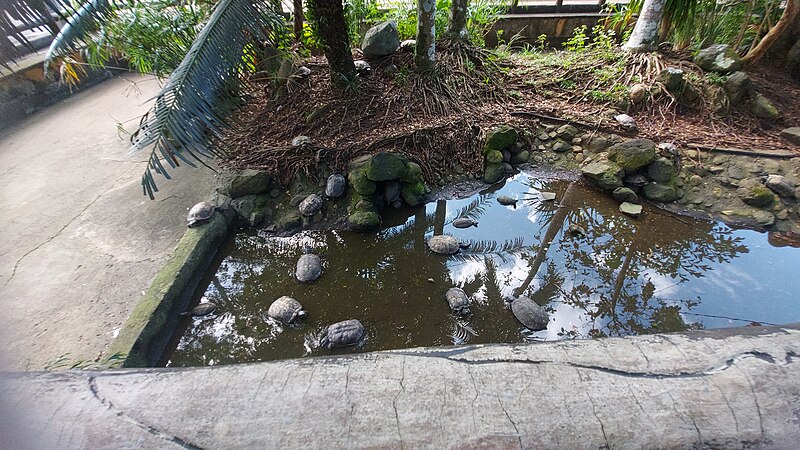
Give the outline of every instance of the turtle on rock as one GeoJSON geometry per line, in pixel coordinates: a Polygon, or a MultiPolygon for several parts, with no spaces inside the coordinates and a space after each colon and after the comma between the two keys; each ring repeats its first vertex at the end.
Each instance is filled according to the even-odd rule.
{"type": "Polygon", "coordinates": [[[315,281],[322,274],[322,269],[321,260],[319,256],[313,253],[311,247],[304,247],[305,254],[301,256],[297,262],[295,275],[298,281],[306,283],[315,281]]]}
{"type": "Polygon", "coordinates": [[[454,227],[458,228],[462,228],[477,227],[478,225],[478,221],[474,219],[466,217],[462,217],[464,218],[459,218],[455,219],[452,223],[454,227]]]}
{"type": "Polygon", "coordinates": [[[212,218],[216,208],[213,204],[204,201],[194,205],[189,211],[187,217],[187,224],[190,228],[205,222],[212,218]]]}
{"type": "Polygon", "coordinates": [[[452,311],[458,314],[468,314],[470,311],[469,307],[470,305],[470,301],[463,289],[455,287],[449,289],[446,293],[446,299],[452,311]]]}
{"type": "Polygon", "coordinates": [[[503,195],[498,197],[497,198],[498,203],[499,203],[504,206],[512,206],[516,207],[518,200],[512,197],[503,195]]]}
{"type": "Polygon", "coordinates": [[[302,305],[295,299],[287,296],[282,296],[273,302],[270,306],[267,313],[270,318],[285,324],[290,324],[294,322],[298,319],[303,317],[307,314],[303,309],[302,305]]]}
{"type": "Polygon", "coordinates": [[[521,296],[510,301],[510,308],[515,318],[527,328],[534,331],[540,331],[546,329],[550,320],[547,311],[542,307],[537,304],[531,299],[525,296],[521,296]]]}
{"type": "Polygon", "coordinates": [[[428,239],[427,244],[431,251],[438,254],[451,255],[457,253],[460,249],[460,241],[452,236],[442,235],[437,235],[428,239]]]}
{"type": "Polygon", "coordinates": [[[190,316],[197,317],[204,316],[208,315],[212,313],[217,309],[217,305],[211,302],[202,302],[190,310],[185,312],[180,313],[180,316],[190,316]]]}
{"type": "Polygon", "coordinates": [[[321,346],[331,349],[334,348],[351,346],[359,344],[363,339],[365,335],[365,329],[362,323],[356,319],[351,319],[332,324],[328,326],[320,343],[321,346]]]}

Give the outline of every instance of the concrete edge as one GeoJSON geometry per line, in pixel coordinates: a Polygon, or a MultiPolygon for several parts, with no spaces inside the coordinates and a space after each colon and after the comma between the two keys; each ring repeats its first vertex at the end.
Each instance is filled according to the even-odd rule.
{"type": "Polygon", "coordinates": [[[154,366],[161,357],[178,324],[179,313],[187,310],[195,290],[217,252],[229,234],[231,222],[223,213],[217,211],[209,222],[194,228],[188,228],[178,243],[172,255],[156,276],[151,285],[136,305],[117,336],[107,349],[105,361],[107,367],[139,367],[154,366]]]}

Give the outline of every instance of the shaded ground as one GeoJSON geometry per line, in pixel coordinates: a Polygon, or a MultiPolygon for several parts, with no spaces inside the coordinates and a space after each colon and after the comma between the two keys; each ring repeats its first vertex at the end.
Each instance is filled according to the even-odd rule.
{"type": "Polygon", "coordinates": [[[155,80],[133,77],[141,93],[130,95],[130,82],[116,78],[89,89],[28,118],[0,133],[0,201],[4,209],[0,221],[3,237],[0,244],[0,369],[39,369],[81,360],[93,361],[104,350],[173,249],[185,226],[184,210],[210,193],[211,171],[176,170],[177,182],[164,182],[156,202],[142,196],[140,180],[147,155],[128,155],[128,142],[117,134],[116,122],[135,119],[125,125],[130,130],[147,107],[144,103],[158,89],[155,80]]]}

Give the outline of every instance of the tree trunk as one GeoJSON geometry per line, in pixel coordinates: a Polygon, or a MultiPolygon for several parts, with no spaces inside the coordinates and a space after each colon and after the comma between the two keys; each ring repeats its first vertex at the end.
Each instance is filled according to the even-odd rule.
{"type": "Polygon", "coordinates": [[[432,69],[435,59],[435,24],[436,4],[435,0],[417,0],[417,13],[418,17],[415,62],[418,71],[422,72],[432,69]]]}
{"type": "Polygon", "coordinates": [[[447,33],[449,37],[456,39],[467,40],[469,36],[467,28],[468,4],[468,0],[452,0],[450,12],[450,18],[449,27],[447,33]]]}
{"type": "Polygon", "coordinates": [[[293,11],[294,21],[293,19],[295,40],[298,42],[300,42],[303,35],[304,13],[303,15],[303,0],[293,0],[293,11]]]}
{"type": "Polygon", "coordinates": [[[757,62],[762,58],[772,45],[790,26],[800,11],[800,0],[787,0],[787,4],[781,17],[778,22],[764,37],[755,48],[751,49],[743,59],[745,63],[749,65],[757,62]]]}
{"type": "Polygon", "coordinates": [[[356,71],[351,52],[350,42],[345,21],[342,0],[312,0],[308,2],[311,19],[323,44],[324,52],[330,67],[332,83],[339,88],[345,87],[348,83],[356,78],[356,71]]]}
{"type": "Polygon", "coordinates": [[[644,0],[641,12],[629,41],[624,46],[624,50],[635,53],[643,53],[652,51],[656,49],[658,44],[660,25],[663,17],[665,5],[667,0],[644,0]]]}

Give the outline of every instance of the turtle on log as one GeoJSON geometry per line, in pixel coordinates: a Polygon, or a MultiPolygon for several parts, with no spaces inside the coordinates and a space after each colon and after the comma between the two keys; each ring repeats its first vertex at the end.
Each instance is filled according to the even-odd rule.
{"type": "Polygon", "coordinates": [[[282,323],[289,324],[300,318],[304,317],[306,313],[303,309],[301,304],[295,299],[287,296],[282,296],[273,302],[270,306],[267,313],[269,317],[282,323]]]}
{"type": "Polygon", "coordinates": [[[320,343],[322,347],[331,348],[344,347],[356,345],[361,342],[365,334],[365,329],[362,323],[356,319],[351,319],[332,324],[328,326],[320,343]]]}

